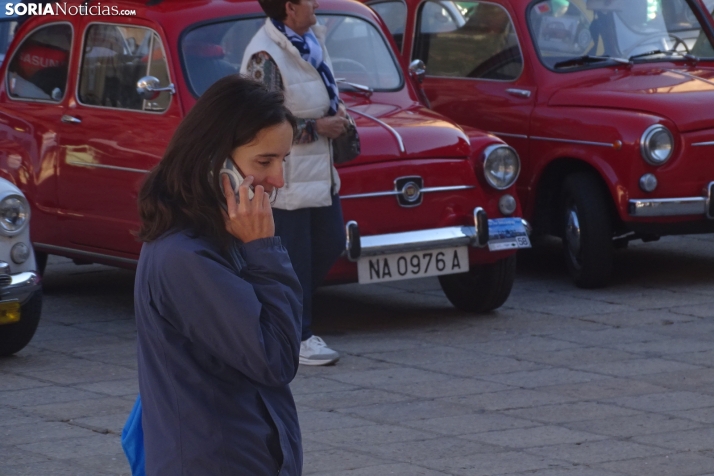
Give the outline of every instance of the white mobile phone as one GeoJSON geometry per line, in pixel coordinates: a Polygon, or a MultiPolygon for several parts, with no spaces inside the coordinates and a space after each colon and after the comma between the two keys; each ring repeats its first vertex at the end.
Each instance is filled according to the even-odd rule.
{"type": "MultiPolygon", "coordinates": [[[[227,158],[224,163],[220,171],[221,178],[224,174],[228,176],[235,195],[238,202],[239,200],[239,188],[244,180],[244,178],[235,165],[235,164],[231,158],[227,158]]],[[[254,196],[254,190],[252,184],[249,188],[248,194],[249,200],[252,200],[254,196]]]]}

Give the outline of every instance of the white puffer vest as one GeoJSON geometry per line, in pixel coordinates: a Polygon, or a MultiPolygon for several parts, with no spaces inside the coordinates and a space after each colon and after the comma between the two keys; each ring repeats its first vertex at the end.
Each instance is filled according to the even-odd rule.
{"type": "MultiPolygon", "coordinates": [[[[256,34],[248,45],[244,54],[241,70],[242,75],[247,73],[247,64],[254,53],[265,51],[270,55],[277,65],[282,77],[286,106],[296,117],[304,119],[318,119],[325,116],[329,108],[329,98],[325,85],[316,69],[301,57],[299,52],[283,34],[267,19],[265,24],[256,34]]],[[[292,210],[311,207],[322,207],[331,205],[333,193],[338,193],[340,186],[340,180],[337,172],[332,164],[330,140],[326,137],[318,136],[318,140],[308,144],[294,144],[284,166],[285,185],[279,192],[274,207],[279,209],[292,210]]],[[[324,61],[332,68],[331,62],[324,44],[325,30],[323,26],[317,25],[311,28],[323,49],[324,61]]]]}

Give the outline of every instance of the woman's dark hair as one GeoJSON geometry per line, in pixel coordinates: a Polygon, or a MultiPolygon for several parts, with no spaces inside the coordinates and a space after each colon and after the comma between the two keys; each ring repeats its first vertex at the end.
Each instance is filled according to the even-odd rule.
{"type": "Polygon", "coordinates": [[[275,20],[283,22],[287,18],[286,7],[286,3],[291,2],[296,4],[300,4],[300,0],[259,0],[259,4],[267,16],[275,20]]]}
{"type": "Polygon", "coordinates": [[[198,100],[177,128],[160,162],[148,175],[140,191],[138,202],[141,225],[137,235],[141,241],[151,242],[170,230],[188,230],[193,236],[204,235],[224,245],[228,242],[229,236],[226,230],[219,200],[224,200],[220,183],[220,170],[226,158],[230,157],[235,148],[251,143],[261,130],[287,122],[295,128],[295,118],[285,106],[282,93],[269,91],[261,84],[235,74],[222,78],[210,87],[198,100]]]}

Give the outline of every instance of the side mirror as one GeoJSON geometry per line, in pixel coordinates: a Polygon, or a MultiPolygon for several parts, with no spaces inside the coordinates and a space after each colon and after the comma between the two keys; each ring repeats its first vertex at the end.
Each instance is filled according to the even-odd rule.
{"type": "Polygon", "coordinates": [[[145,100],[152,100],[159,96],[160,92],[168,91],[171,95],[175,94],[175,88],[173,83],[171,83],[165,87],[160,87],[160,81],[158,78],[151,76],[145,76],[138,80],[136,90],[140,97],[145,100]]]}
{"type": "Polygon", "coordinates": [[[419,59],[414,59],[409,65],[409,71],[412,76],[420,83],[422,82],[425,76],[426,72],[426,67],[423,61],[419,59]]]}

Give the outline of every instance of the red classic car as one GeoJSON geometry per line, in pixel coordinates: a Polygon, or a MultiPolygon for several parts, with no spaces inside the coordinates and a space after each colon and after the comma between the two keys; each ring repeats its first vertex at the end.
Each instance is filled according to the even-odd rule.
{"type": "Polygon", "coordinates": [[[562,237],[565,261],[575,283],[583,288],[605,285],[612,272],[614,250],[635,239],[654,240],[666,234],[714,233],[714,159],[714,32],[711,17],[700,0],[490,0],[486,1],[414,0],[375,0],[368,2],[388,24],[404,59],[427,71],[422,85],[433,109],[464,125],[476,127],[501,137],[519,153],[523,166],[517,186],[526,219],[533,223],[534,232],[562,237]]]}
{"type": "MultiPolygon", "coordinates": [[[[39,260],[52,253],[87,262],[134,267],[142,245],[131,234],[137,227],[136,194],[146,172],[158,163],[176,126],[201,93],[220,77],[238,72],[246,44],[265,20],[256,1],[142,2],[125,0],[113,3],[120,10],[136,10],[134,15],[34,15],[21,24],[0,72],[5,79],[0,87],[0,171],[26,194],[32,208],[32,240],[39,260]],[[9,156],[22,158],[10,164],[9,156]]],[[[394,53],[387,29],[370,9],[356,1],[323,1],[319,19],[328,29],[327,45],[346,105],[355,119],[363,145],[360,157],[340,167],[342,182],[341,196],[349,241],[345,256],[332,270],[328,281],[369,283],[437,275],[448,298],[458,307],[470,311],[488,311],[500,306],[508,298],[514,278],[516,248],[530,246],[515,194],[515,181],[521,167],[517,153],[497,137],[474,129],[465,130],[421,104],[415,84],[402,61],[394,53]]]]}

